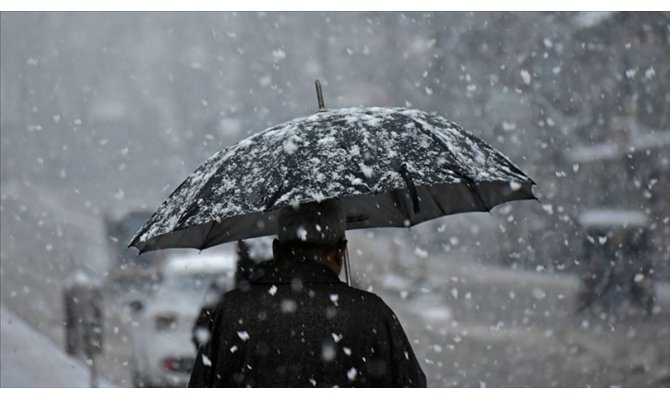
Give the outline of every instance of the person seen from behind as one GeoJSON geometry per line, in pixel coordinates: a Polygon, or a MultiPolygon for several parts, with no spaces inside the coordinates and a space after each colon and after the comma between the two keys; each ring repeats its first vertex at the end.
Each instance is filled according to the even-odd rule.
{"type": "Polygon", "coordinates": [[[249,285],[226,293],[214,310],[210,340],[199,348],[188,387],[426,387],[426,378],[417,360],[410,343],[396,315],[377,295],[348,286],[337,277],[342,269],[347,242],[345,237],[346,217],[337,203],[333,200],[282,209],[278,214],[277,237],[273,244],[274,261],[249,285]]]}

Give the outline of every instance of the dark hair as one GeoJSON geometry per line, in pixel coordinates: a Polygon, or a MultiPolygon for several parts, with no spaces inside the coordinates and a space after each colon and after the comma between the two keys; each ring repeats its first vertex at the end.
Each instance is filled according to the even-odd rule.
{"type": "Polygon", "coordinates": [[[336,245],[345,239],[346,217],[336,200],[325,200],[327,201],[302,204],[297,207],[288,207],[280,211],[277,220],[277,231],[278,241],[283,244],[294,242],[299,244],[321,246],[336,245]]]}
{"type": "Polygon", "coordinates": [[[348,241],[344,239],[338,242],[331,244],[313,244],[300,241],[280,242],[276,239],[273,244],[273,251],[275,261],[281,262],[289,260],[296,261],[324,261],[329,255],[335,251],[339,251],[342,256],[348,241]]]}

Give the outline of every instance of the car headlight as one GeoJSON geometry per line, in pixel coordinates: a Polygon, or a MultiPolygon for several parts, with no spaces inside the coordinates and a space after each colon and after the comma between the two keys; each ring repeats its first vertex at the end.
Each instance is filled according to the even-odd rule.
{"type": "Polygon", "coordinates": [[[172,314],[163,314],[155,316],[155,329],[158,331],[174,330],[177,328],[178,322],[176,315],[172,314]]]}

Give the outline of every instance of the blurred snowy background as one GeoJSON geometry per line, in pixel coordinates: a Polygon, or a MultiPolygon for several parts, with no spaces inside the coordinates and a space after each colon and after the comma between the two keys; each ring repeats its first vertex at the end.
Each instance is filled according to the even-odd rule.
{"type": "MultiPolygon", "coordinates": [[[[2,314],[1,386],[85,386],[87,378],[36,373],[26,382],[29,364],[20,339],[34,343],[27,330],[66,351],[64,290],[75,281],[103,286],[103,348],[96,367],[105,385],[132,386],[138,315],[149,311],[132,309],[128,286],[109,288],[120,263],[133,263],[134,252],[117,253],[144,220],[138,220],[124,236],[111,233],[110,226],[131,211],[153,212],[189,173],[215,152],[269,126],[317,111],[313,80],[322,80],[327,108],[355,106],[403,106],[432,111],[453,120],[503,152],[537,182],[536,193],[542,202],[522,202],[498,207],[490,213],[450,216],[412,228],[359,231],[348,234],[355,283],[382,296],[402,320],[431,386],[670,386],[670,13],[168,13],[4,13],[0,15],[1,238],[0,263],[2,314]],[[603,295],[578,311],[595,291],[603,295]]],[[[204,252],[235,252],[232,244],[204,252]]],[[[175,363],[162,360],[162,366],[176,372],[175,363]]],[[[144,261],[155,265],[162,255],[144,261]]]]}

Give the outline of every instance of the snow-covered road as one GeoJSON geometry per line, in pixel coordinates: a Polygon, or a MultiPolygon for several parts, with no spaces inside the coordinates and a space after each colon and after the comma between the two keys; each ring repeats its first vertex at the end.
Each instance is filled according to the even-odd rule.
{"type": "MultiPolygon", "coordinates": [[[[3,305],[0,305],[0,387],[89,387],[89,370],[82,362],[67,355],[47,338],[37,332],[3,305]]],[[[99,386],[110,387],[111,383],[104,381],[98,381],[99,386]]]]}

